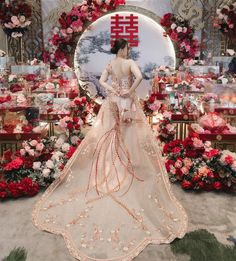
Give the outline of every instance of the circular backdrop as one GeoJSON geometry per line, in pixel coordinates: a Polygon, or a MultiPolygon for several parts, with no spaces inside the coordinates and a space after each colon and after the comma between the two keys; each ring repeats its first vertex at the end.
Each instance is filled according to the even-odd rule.
{"type": "Polygon", "coordinates": [[[129,16],[131,14],[138,16],[138,41],[139,39],[138,47],[132,47],[132,49],[130,58],[134,59],[139,66],[143,74],[143,81],[137,89],[137,93],[140,98],[145,98],[151,88],[150,79],[151,81],[153,70],[161,65],[175,67],[176,61],[174,47],[169,37],[165,35],[165,31],[157,22],[145,15],[138,12],[130,11],[117,11],[105,15],[94,22],[83,33],[79,40],[75,51],[74,62],[75,70],[81,86],[88,89],[91,97],[95,97],[96,95],[105,97],[105,92],[103,88],[99,83],[99,79],[103,70],[109,61],[116,57],[110,53],[110,47],[111,17],[117,14],[125,16],[129,16]]]}

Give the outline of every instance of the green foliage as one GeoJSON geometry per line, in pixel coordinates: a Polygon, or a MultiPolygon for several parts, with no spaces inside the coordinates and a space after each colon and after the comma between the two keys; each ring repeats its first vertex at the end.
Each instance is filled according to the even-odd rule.
{"type": "Polygon", "coordinates": [[[236,247],[227,246],[219,242],[214,235],[208,232],[207,230],[201,229],[202,230],[197,230],[186,234],[184,238],[175,240],[171,245],[171,248],[174,254],[186,254],[190,256],[190,261],[236,261],[236,247]]]}
{"type": "Polygon", "coordinates": [[[6,257],[1,261],[25,261],[27,257],[27,252],[25,248],[14,248],[7,257],[6,257]]]}

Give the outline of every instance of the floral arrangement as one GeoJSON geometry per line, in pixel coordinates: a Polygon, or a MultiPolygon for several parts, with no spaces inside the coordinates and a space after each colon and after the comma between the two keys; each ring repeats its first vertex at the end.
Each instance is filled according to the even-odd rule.
{"type": "Polygon", "coordinates": [[[175,16],[177,15],[170,13],[166,13],[161,20],[161,25],[165,27],[167,34],[164,34],[165,38],[166,37],[168,34],[171,39],[176,45],[178,51],[177,56],[179,58],[183,61],[195,59],[195,57],[199,56],[199,50],[200,44],[196,37],[194,37],[195,28],[194,30],[194,28],[190,26],[189,21],[180,19],[175,16]]]}
{"type": "Polygon", "coordinates": [[[236,1],[233,1],[233,3],[229,5],[225,5],[221,8],[216,10],[216,15],[213,20],[213,25],[214,27],[219,29],[222,33],[234,39],[236,38],[236,1]]]}
{"type": "Polygon", "coordinates": [[[226,84],[235,83],[236,81],[236,80],[232,75],[228,74],[224,73],[226,74],[224,74],[219,77],[218,76],[217,83],[220,84],[226,84]]]}
{"type": "Polygon", "coordinates": [[[201,101],[207,102],[214,101],[212,102],[219,103],[220,101],[218,95],[214,93],[207,93],[203,95],[201,99],[203,100],[201,101]]]}
{"type": "Polygon", "coordinates": [[[35,195],[39,192],[39,186],[37,182],[33,182],[31,178],[26,177],[21,180],[22,181],[16,182],[14,182],[12,181],[8,183],[5,181],[0,181],[0,199],[9,198],[16,198],[24,196],[29,196],[31,197],[35,195]]]}
{"type": "Polygon", "coordinates": [[[143,109],[146,116],[150,116],[153,115],[154,112],[159,110],[161,106],[161,104],[159,100],[157,99],[159,98],[161,94],[159,93],[151,93],[149,97],[147,97],[147,99],[143,101],[143,109]]]}
{"type": "MultiPolygon", "coordinates": [[[[59,177],[60,172],[73,154],[80,143],[83,136],[80,130],[76,130],[77,136],[71,129],[68,134],[62,135],[58,138],[54,137],[40,140],[30,140],[22,143],[22,148],[14,154],[8,150],[3,155],[0,162],[0,171],[2,175],[0,183],[0,198],[14,197],[15,198],[23,196],[33,196],[39,192],[40,188],[44,188],[50,185],[55,179],[59,177]]],[[[67,122],[68,125],[70,122],[67,122]]]]}
{"type": "Polygon", "coordinates": [[[66,64],[69,65],[69,57],[65,55],[71,53],[71,50],[75,48],[75,38],[82,33],[86,25],[92,21],[94,21],[105,13],[116,8],[117,6],[125,4],[125,0],[85,0],[81,3],[77,4],[67,13],[63,12],[60,17],[59,20],[60,27],[54,27],[50,33],[50,37],[48,40],[48,45],[46,46],[46,50],[44,54],[44,62],[50,62],[52,67],[56,67],[61,66],[66,64]]]}
{"type": "Polygon", "coordinates": [[[3,28],[3,30],[7,35],[15,38],[20,37],[22,37],[24,33],[27,29],[31,22],[30,20],[32,12],[31,6],[24,0],[17,0],[9,1],[1,0],[0,3],[0,22],[3,28]]]}
{"type": "Polygon", "coordinates": [[[60,88],[60,84],[59,81],[55,80],[50,81],[44,82],[38,87],[45,89],[46,90],[58,90],[60,88]]]}
{"type": "Polygon", "coordinates": [[[229,124],[227,124],[225,120],[221,118],[218,114],[214,112],[215,113],[209,113],[201,117],[198,121],[198,123],[195,123],[191,124],[191,129],[195,132],[199,134],[236,134],[236,127],[232,126],[229,124]]]}
{"type": "Polygon", "coordinates": [[[11,101],[12,99],[10,95],[4,95],[6,96],[0,97],[0,105],[11,101]]]}
{"type": "Polygon", "coordinates": [[[45,63],[43,61],[39,60],[36,58],[35,58],[27,63],[30,63],[28,64],[32,66],[37,65],[45,65],[45,63]]]}
{"type": "Polygon", "coordinates": [[[172,113],[167,111],[166,111],[162,114],[163,116],[163,120],[162,118],[157,129],[158,133],[158,139],[162,142],[167,143],[173,140],[176,133],[176,126],[174,126],[172,121],[171,119],[172,113]]]}
{"type": "Polygon", "coordinates": [[[91,118],[96,111],[94,110],[96,106],[95,102],[92,100],[88,101],[88,98],[84,96],[82,97],[77,97],[72,101],[71,105],[71,109],[73,113],[74,117],[78,117],[79,118],[85,123],[90,123],[91,119],[91,118]]]}
{"type": "Polygon", "coordinates": [[[164,146],[163,151],[166,157],[165,165],[171,181],[174,182],[180,182],[183,189],[204,190],[212,190],[232,192],[236,192],[236,154],[229,151],[221,151],[211,148],[211,143],[208,141],[204,143],[200,140],[198,134],[192,133],[184,141],[176,140],[172,141],[164,146]]]}

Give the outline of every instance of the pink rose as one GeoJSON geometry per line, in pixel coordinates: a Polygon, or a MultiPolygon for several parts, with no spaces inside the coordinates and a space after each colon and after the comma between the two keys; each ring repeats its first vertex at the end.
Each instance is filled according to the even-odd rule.
{"type": "Polygon", "coordinates": [[[189,169],[186,167],[182,167],[181,170],[184,175],[187,175],[189,173],[189,169]]]}
{"type": "Polygon", "coordinates": [[[178,159],[175,163],[175,167],[177,168],[181,168],[182,166],[182,162],[179,160],[178,159]]]}
{"type": "Polygon", "coordinates": [[[69,28],[68,27],[66,31],[68,34],[72,34],[73,32],[73,31],[70,27],[69,28]]]}
{"type": "Polygon", "coordinates": [[[25,147],[25,151],[28,152],[29,152],[31,148],[27,145],[25,147]]]}
{"type": "Polygon", "coordinates": [[[190,168],[192,165],[193,164],[191,159],[189,158],[185,158],[183,161],[186,168],[190,168]]]}
{"type": "Polygon", "coordinates": [[[178,147],[174,147],[176,148],[173,148],[172,152],[175,154],[177,154],[182,150],[178,147]]]}
{"type": "Polygon", "coordinates": [[[38,143],[36,146],[36,150],[41,151],[44,149],[44,144],[42,143],[38,143]]]}
{"type": "Polygon", "coordinates": [[[20,149],[20,152],[21,156],[24,156],[26,152],[24,149],[20,149]]]}
{"type": "Polygon", "coordinates": [[[31,142],[30,140],[30,145],[34,147],[38,144],[37,140],[32,140],[31,142]]]}
{"type": "Polygon", "coordinates": [[[34,150],[30,149],[32,150],[29,150],[28,152],[30,156],[34,156],[34,150]]]}
{"type": "Polygon", "coordinates": [[[193,138],[192,141],[193,139],[193,146],[196,148],[202,148],[204,145],[202,141],[203,140],[201,140],[197,138],[193,138]]]}

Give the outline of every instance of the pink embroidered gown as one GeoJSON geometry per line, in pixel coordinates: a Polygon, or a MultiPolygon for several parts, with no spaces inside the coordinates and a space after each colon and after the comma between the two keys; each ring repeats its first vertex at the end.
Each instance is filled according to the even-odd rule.
{"type": "MultiPolygon", "coordinates": [[[[142,110],[136,94],[126,99],[109,94],[101,108],[94,124],[61,174],[61,179],[55,180],[42,196],[33,209],[32,218],[33,222],[39,229],[63,236],[71,255],[77,259],[85,261],[93,260],[108,261],[129,261],[139,254],[149,243],[158,244],[169,243],[176,238],[181,238],[185,235],[187,228],[187,216],[185,210],[172,193],[170,184],[156,139],[150,127],[142,110]]],[[[108,70],[112,77],[112,84],[115,89],[130,88],[133,80],[132,75],[118,79],[112,71],[112,67],[108,66],[108,70]]]]}

